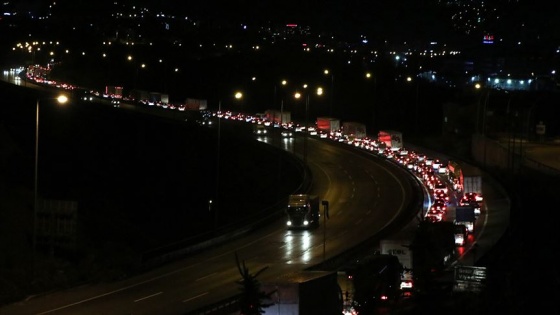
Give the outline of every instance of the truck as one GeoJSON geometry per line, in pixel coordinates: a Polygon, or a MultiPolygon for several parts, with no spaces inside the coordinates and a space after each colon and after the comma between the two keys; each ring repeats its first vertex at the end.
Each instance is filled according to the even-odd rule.
{"type": "Polygon", "coordinates": [[[108,98],[121,99],[123,98],[123,87],[117,86],[106,86],[104,96],[105,94],[108,98]]]}
{"type": "Polygon", "coordinates": [[[463,163],[461,166],[461,172],[460,176],[459,183],[462,188],[463,194],[470,193],[475,193],[482,198],[482,178],[480,169],[476,167],[463,163]]]}
{"type": "Polygon", "coordinates": [[[454,191],[455,191],[459,190],[460,186],[461,174],[461,164],[455,161],[451,160],[448,163],[448,180],[450,184],[451,184],[454,191]]]}
{"type": "Polygon", "coordinates": [[[342,130],[342,135],[346,140],[351,141],[362,139],[366,137],[366,128],[365,124],[357,122],[350,121],[348,122],[343,122],[341,130],[342,130]]]}
{"type": "Polygon", "coordinates": [[[384,239],[380,241],[380,253],[383,254],[396,256],[401,266],[400,277],[400,285],[399,287],[403,296],[409,296],[412,294],[413,286],[413,258],[412,251],[410,247],[411,240],[384,239]]]}
{"type": "Polygon", "coordinates": [[[149,96],[149,92],[145,90],[133,89],[135,90],[130,91],[129,98],[135,101],[143,104],[154,105],[154,103],[148,104],[149,96]]]}
{"type": "Polygon", "coordinates": [[[169,102],[169,95],[167,94],[162,93],[158,92],[149,92],[149,101],[154,103],[157,104],[168,104],[169,102]]]}
{"type": "Polygon", "coordinates": [[[474,233],[474,225],[476,218],[474,206],[470,205],[466,206],[457,206],[455,209],[455,214],[454,225],[463,225],[466,227],[467,233],[474,233]]]}
{"type": "Polygon", "coordinates": [[[187,110],[197,110],[202,111],[207,110],[208,106],[207,105],[207,101],[208,100],[204,99],[186,98],[184,105],[186,111],[187,110]]]}
{"type": "Polygon", "coordinates": [[[328,117],[317,117],[316,123],[318,131],[327,133],[329,135],[334,133],[340,130],[340,120],[336,118],[328,117]]]}
{"type": "Polygon", "coordinates": [[[291,122],[291,112],[287,111],[283,111],[277,110],[269,109],[265,111],[265,119],[273,124],[273,126],[281,126],[287,124],[291,122]]]}
{"type": "Polygon", "coordinates": [[[320,208],[319,198],[317,195],[303,194],[293,194],[288,196],[288,202],[286,210],[287,218],[287,225],[289,229],[304,229],[317,227],[319,226],[320,208]]]}
{"type": "Polygon", "coordinates": [[[433,286],[445,277],[446,271],[454,262],[454,257],[456,257],[457,249],[455,242],[455,233],[454,224],[449,221],[431,222],[427,221],[423,221],[418,224],[411,246],[414,261],[414,279],[415,295],[421,295],[433,290],[433,286]]]}
{"type": "Polygon", "coordinates": [[[285,314],[302,315],[312,314],[337,315],[342,314],[343,304],[342,290],[338,282],[337,271],[304,271],[306,270],[284,274],[273,279],[262,283],[260,288],[264,292],[273,292],[269,300],[262,301],[270,306],[263,308],[264,314],[269,315],[281,315],[285,314]]]}
{"type": "Polygon", "coordinates": [[[393,151],[398,151],[402,149],[403,148],[402,133],[403,132],[391,130],[380,130],[378,133],[378,141],[381,142],[385,143],[386,147],[387,148],[393,151]]]}

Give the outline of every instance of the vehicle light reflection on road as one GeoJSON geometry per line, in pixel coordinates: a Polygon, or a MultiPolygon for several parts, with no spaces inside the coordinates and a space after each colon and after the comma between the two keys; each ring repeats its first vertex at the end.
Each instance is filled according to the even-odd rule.
{"type": "Polygon", "coordinates": [[[309,263],[312,258],[312,245],[314,240],[313,235],[310,231],[288,231],[284,238],[285,242],[285,247],[284,260],[289,264],[294,264],[309,263]]]}

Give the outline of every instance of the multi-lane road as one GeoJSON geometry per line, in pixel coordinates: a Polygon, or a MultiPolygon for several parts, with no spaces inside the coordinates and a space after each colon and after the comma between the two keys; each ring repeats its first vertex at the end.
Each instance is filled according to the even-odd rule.
{"type": "MultiPolygon", "coordinates": [[[[272,136],[264,140],[273,145],[278,145],[302,158],[305,150],[306,160],[312,175],[312,183],[309,193],[318,195],[330,203],[330,217],[319,229],[308,231],[288,231],[281,219],[243,236],[138,276],[116,282],[90,285],[33,297],[13,304],[0,307],[0,314],[182,314],[237,294],[239,290],[235,282],[240,277],[235,260],[236,253],[246,263],[250,270],[256,271],[264,267],[269,267],[259,278],[263,282],[289,272],[302,270],[321,263],[369,239],[384,229],[397,217],[407,211],[416,193],[409,173],[390,162],[386,162],[367,153],[326,140],[309,138],[308,145],[304,148],[301,137],[281,140],[272,136]]],[[[477,234],[471,245],[475,243],[479,255],[490,248],[505,229],[504,219],[509,209],[509,202],[503,191],[496,187],[489,177],[484,177],[483,188],[486,200],[482,215],[478,223],[477,234]]],[[[474,256],[469,246],[459,258],[462,263],[471,263],[474,256]]]]}

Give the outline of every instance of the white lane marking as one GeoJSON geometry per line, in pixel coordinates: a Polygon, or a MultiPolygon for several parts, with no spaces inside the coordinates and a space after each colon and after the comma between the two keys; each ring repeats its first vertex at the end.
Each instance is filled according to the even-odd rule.
{"type": "Polygon", "coordinates": [[[146,299],[151,298],[158,295],[162,294],[164,292],[160,292],[153,294],[136,300],[134,300],[134,302],[138,302],[146,299]]]}
{"type": "Polygon", "coordinates": [[[217,274],[217,272],[213,272],[215,273],[212,273],[197,279],[194,281],[199,281],[207,278],[217,274]]]}
{"type": "Polygon", "coordinates": [[[208,292],[207,292],[200,294],[196,296],[183,300],[182,302],[188,302],[190,301],[198,298],[208,294],[208,292]]]}

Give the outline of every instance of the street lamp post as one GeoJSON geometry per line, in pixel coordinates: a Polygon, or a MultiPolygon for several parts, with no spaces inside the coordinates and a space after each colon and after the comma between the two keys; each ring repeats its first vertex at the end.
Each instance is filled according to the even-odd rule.
{"type": "MultiPolygon", "coordinates": [[[[209,202],[211,203],[210,209],[214,209],[214,230],[217,231],[218,225],[218,212],[220,205],[219,192],[220,194],[220,164],[221,156],[220,152],[221,142],[220,144],[221,138],[221,120],[223,116],[222,111],[222,102],[223,101],[219,100],[218,105],[218,112],[216,116],[218,120],[217,125],[217,138],[216,173],[215,196],[214,201],[209,202]]],[[[240,92],[236,92],[234,96],[237,99],[241,99],[244,95],[240,92]]]]}
{"type": "MultiPolygon", "coordinates": [[[[419,105],[419,85],[418,80],[415,80],[415,119],[414,130],[417,135],[418,133],[418,125],[419,105]]],[[[407,77],[407,82],[412,82],[412,78],[411,77],[407,77]]]]}
{"type": "MultiPolygon", "coordinates": [[[[39,123],[40,103],[40,99],[36,99],[36,110],[35,123],[36,121],[35,130],[35,154],[34,177],[34,196],[33,219],[33,237],[32,244],[33,256],[35,260],[35,255],[37,243],[37,225],[38,203],[38,172],[39,150],[39,123]]],[[[56,99],[59,104],[63,104],[67,102],[68,98],[64,95],[59,95],[56,99]]]]}
{"type": "MultiPolygon", "coordinates": [[[[476,130],[477,134],[482,135],[482,141],[484,142],[483,155],[483,161],[484,169],[486,166],[486,156],[487,152],[486,137],[486,128],[485,124],[486,122],[487,108],[487,104],[489,99],[490,93],[490,89],[485,87],[484,91],[485,93],[480,96],[478,102],[477,106],[476,121],[476,130]],[[484,95],[484,102],[482,105],[482,118],[480,113],[481,101],[484,95]],[[482,122],[479,124],[479,120],[482,122]]],[[[482,87],[478,82],[475,86],[476,89],[482,89],[482,87]]]]}
{"type": "Polygon", "coordinates": [[[327,69],[325,69],[324,72],[325,75],[330,75],[331,81],[330,101],[330,115],[332,118],[333,114],[333,110],[334,94],[334,74],[330,73],[331,72],[327,69]]]}
{"type": "MultiPolygon", "coordinates": [[[[304,143],[304,149],[303,156],[304,164],[307,165],[307,146],[309,129],[308,125],[309,115],[309,94],[306,90],[305,107],[305,116],[304,143]]],[[[323,89],[320,87],[318,87],[315,93],[319,96],[323,94],[323,89]]],[[[297,92],[294,95],[296,99],[298,99],[302,97],[301,93],[297,92]]],[[[307,89],[307,84],[304,84],[302,88],[307,89]]]]}
{"type": "MultiPolygon", "coordinates": [[[[284,100],[284,93],[282,93],[281,103],[280,114],[280,127],[282,127],[284,120],[283,122],[284,114],[283,116],[284,100]]],[[[288,81],[284,80],[283,79],[281,83],[283,87],[284,86],[288,83],[286,82],[288,81]]]]}
{"type": "Polygon", "coordinates": [[[329,217],[329,203],[327,200],[323,200],[322,203],[324,209],[323,228],[323,262],[325,262],[326,258],[326,230],[327,220],[329,217]]]}
{"type": "Polygon", "coordinates": [[[376,126],[376,103],[375,96],[376,98],[377,81],[376,76],[372,75],[371,73],[367,72],[366,75],[365,75],[368,80],[372,78],[373,78],[374,86],[372,100],[373,100],[372,113],[372,125],[371,130],[375,130],[374,129],[376,126]]]}

